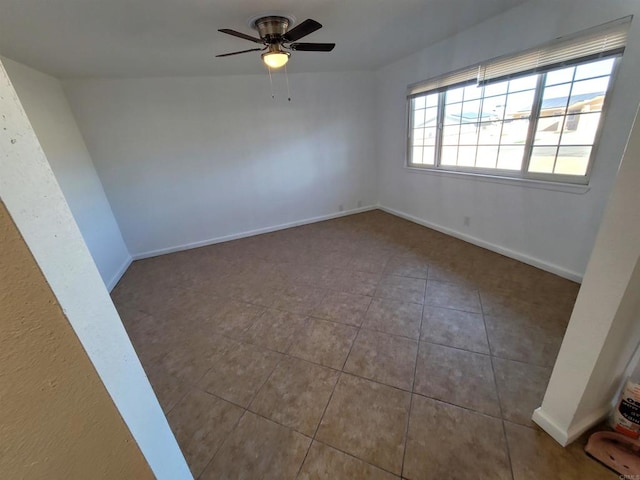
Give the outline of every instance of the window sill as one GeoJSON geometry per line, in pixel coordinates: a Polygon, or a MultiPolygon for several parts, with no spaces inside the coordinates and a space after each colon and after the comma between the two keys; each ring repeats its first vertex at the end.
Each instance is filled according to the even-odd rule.
{"type": "Polygon", "coordinates": [[[404,169],[412,172],[430,175],[442,176],[467,180],[471,180],[510,185],[517,185],[526,188],[531,188],[577,194],[586,194],[591,188],[589,185],[577,184],[530,179],[524,178],[496,176],[479,173],[455,171],[441,170],[429,168],[414,167],[405,165],[404,169]]]}

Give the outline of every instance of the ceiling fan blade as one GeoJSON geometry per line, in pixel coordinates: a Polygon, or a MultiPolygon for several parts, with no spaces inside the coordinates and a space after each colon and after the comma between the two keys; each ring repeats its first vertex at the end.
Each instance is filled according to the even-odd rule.
{"type": "Polygon", "coordinates": [[[323,27],[319,22],[311,19],[307,19],[286,33],[285,33],[283,37],[285,42],[293,42],[310,34],[323,27]]]}
{"type": "Polygon", "coordinates": [[[240,51],[233,52],[224,54],[216,55],[216,57],[224,57],[236,55],[254,51],[259,51],[263,49],[259,48],[254,48],[252,49],[251,49],[240,51]]]}
{"type": "Polygon", "coordinates": [[[294,43],[289,46],[292,50],[301,51],[307,51],[328,52],[332,51],[335,47],[335,43],[294,43]]]}
{"type": "Polygon", "coordinates": [[[223,33],[244,39],[257,43],[262,43],[264,42],[260,39],[234,30],[228,29],[219,29],[218,31],[223,33]]]}

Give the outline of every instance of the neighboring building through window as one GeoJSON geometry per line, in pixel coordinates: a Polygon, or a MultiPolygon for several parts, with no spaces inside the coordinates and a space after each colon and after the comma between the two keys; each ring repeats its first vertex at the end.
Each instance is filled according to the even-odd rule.
{"type": "MultiPolygon", "coordinates": [[[[616,48],[579,58],[572,58],[541,67],[528,68],[528,62],[540,62],[540,52],[535,60],[530,52],[515,57],[512,68],[523,67],[522,71],[509,71],[509,59],[499,59],[494,65],[474,67],[439,80],[431,80],[411,91],[409,98],[408,165],[415,167],[576,183],[587,183],[594,150],[602,122],[603,107],[612,82],[611,78],[623,49],[618,46],[626,40],[625,32],[623,38],[618,34],[616,48]],[[499,78],[486,78],[493,68],[499,78]]],[[[576,49],[585,49],[579,40],[572,39],[573,45],[561,52],[566,56],[576,49]]],[[[593,48],[601,48],[595,39],[593,48]]],[[[623,32],[618,23],[616,32],[623,32]]]]}

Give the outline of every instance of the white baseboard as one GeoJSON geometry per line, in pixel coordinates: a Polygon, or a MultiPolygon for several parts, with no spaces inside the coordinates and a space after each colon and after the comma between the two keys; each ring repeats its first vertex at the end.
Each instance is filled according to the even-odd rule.
{"type": "Polygon", "coordinates": [[[377,205],[368,206],[324,215],[264,228],[252,230],[230,235],[218,237],[176,246],[144,252],[133,254],[131,259],[136,260],[177,252],[239,239],[286,229],[341,217],[378,209],[377,205]]]}
{"type": "Polygon", "coordinates": [[[526,255],[463,233],[446,227],[441,226],[394,209],[379,205],[378,208],[386,212],[391,214],[451,236],[514,259],[568,279],[578,283],[582,283],[582,274],[568,270],[562,267],[526,255]]]}
{"type": "Polygon", "coordinates": [[[533,412],[532,420],[546,432],[563,447],[568,445],[574,441],[591,428],[603,421],[609,414],[611,408],[610,404],[602,407],[567,429],[561,427],[544,411],[542,406],[538,408],[533,412]]]}
{"type": "Polygon", "coordinates": [[[132,256],[128,256],[120,267],[110,280],[106,284],[107,289],[110,293],[112,291],[124,274],[131,264],[133,260],[132,256]]]}
{"type": "Polygon", "coordinates": [[[568,432],[555,423],[542,409],[542,407],[538,407],[534,412],[531,419],[563,447],[569,445],[568,436],[568,432]]]}

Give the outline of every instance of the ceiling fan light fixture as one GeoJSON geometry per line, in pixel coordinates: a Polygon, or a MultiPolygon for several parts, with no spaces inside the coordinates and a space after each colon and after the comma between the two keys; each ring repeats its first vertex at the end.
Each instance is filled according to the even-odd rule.
{"type": "Polygon", "coordinates": [[[277,69],[282,67],[288,62],[290,53],[282,51],[271,51],[262,54],[262,59],[265,64],[269,67],[273,69],[277,69]]]}

